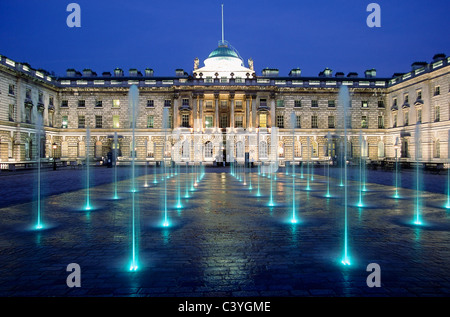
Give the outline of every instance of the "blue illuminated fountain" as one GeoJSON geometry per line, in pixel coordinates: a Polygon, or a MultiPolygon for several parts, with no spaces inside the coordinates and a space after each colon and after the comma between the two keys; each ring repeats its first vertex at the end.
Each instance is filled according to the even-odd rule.
{"type": "Polygon", "coordinates": [[[363,199],[362,197],[364,180],[363,179],[363,145],[362,132],[360,129],[359,140],[360,149],[359,166],[359,199],[357,205],[359,207],[364,207],[363,199]]]}
{"type": "Polygon", "coordinates": [[[400,198],[399,191],[399,172],[398,153],[399,146],[398,141],[398,136],[394,145],[395,155],[395,192],[393,198],[397,198],[396,199],[400,198]]]}
{"type": "Polygon", "coordinates": [[[168,117],[168,108],[164,108],[163,111],[163,119],[164,139],[163,156],[164,174],[164,206],[163,221],[162,226],[164,227],[168,227],[169,225],[168,217],[167,196],[167,183],[168,175],[166,178],[166,163],[165,159],[167,148],[166,150],[167,139],[168,117]]]}
{"type": "MultiPolygon", "coordinates": [[[[326,198],[330,198],[331,197],[330,190],[330,162],[328,162],[327,167],[327,191],[325,195],[326,198]]],[[[328,132],[327,137],[327,141],[328,147],[327,145],[328,150],[328,154],[331,158],[331,134],[332,133],[328,132]]]]}
{"type": "Polygon", "coordinates": [[[37,155],[37,175],[36,173],[37,181],[37,192],[36,223],[34,228],[38,230],[43,229],[44,225],[42,219],[42,214],[41,191],[41,158],[42,154],[41,153],[42,149],[41,144],[41,140],[43,133],[43,124],[41,116],[37,116],[36,125],[35,124],[36,133],[37,155]]]}
{"type": "Polygon", "coordinates": [[[269,166],[270,170],[270,175],[268,171],[268,173],[270,180],[270,197],[269,201],[268,206],[272,207],[276,205],[275,204],[273,198],[273,178],[274,178],[272,174],[273,174],[273,162],[271,162],[269,166]]]}
{"type": "Polygon", "coordinates": [[[258,165],[257,181],[257,191],[256,195],[257,197],[261,196],[260,187],[260,183],[261,165],[258,165]]]}
{"type": "Polygon", "coordinates": [[[114,132],[113,145],[112,155],[112,159],[114,166],[114,192],[113,199],[119,199],[118,192],[118,173],[117,169],[118,163],[117,165],[118,149],[118,137],[117,132],[114,132]]]}
{"type": "Polygon", "coordinates": [[[448,145],[447,164],[447,201],[445,207],[446,209],[450,209],[450,129],[448,132],[448,145]]]}
{"type": "Polygon", "coordinates": [[[307,184],[305,190],[309,191],[310,189],[311,191],[310,184],[310,178],[311,180],[310,173],[310,159],[312,154],[311,151],[310,142],[310,138],[308,135],[307,140],[308,155],[307,168],[307,184]]]}
{"type": "Polygon", "coordinates": [[[190,198],[189,191],[189,183],[190,185],[189,178],[189,164],[190,163],[186,162],[185,173],[184,177],[185,181],[185,193],[184,198],[190,198]]]}
{"type": "Polygon", "coordinates": [[[138,89],[136,85],[132,85],[130,88],[128,97],[129,99],[129,106],[131,126],[132,130],[131,147],[131,177],[130,181],[131,185],[131,262],[129,268],[130,271],[137,271],[139,263],[139,250],[138,246],[139,236],[139,210],[137,202],[137,193],[135,185],[135,172],[136,146],[135,133],[136,125],[138,114],[138,100],[139,94],[138,89]]]}
{"type": "Polygon", "coordinates": [[[91,210],[92,208],[90,200],[90,160],[89,156],[90,148],[90,131],[89,127],[87,127],[86,132],[86,147],[85,152],[86,176],[86,190],[85,188],[86,194],[86,200],[84,209],[87,211],[91,210]]]}
{"type": "Polygon", "coordinates": [[[415,153],[416,169],[415,173],[416,183],[416,191],[415,206],[414,219],[413,223],[416,225],[422,225],[421,214],[421,203],[420,199],[421,189],[421,174],[420,170],[421,170],[420,166],[419,166],[421,158],[421,153],[420,128],[420,123],[416,123],[415,132],[414,136],[415,140],[415,153]]]}
{"type": "Polygon", "coordinates": [[[348,108],[350,105],[350,99],[348,87],[344,85],[340,87],[339,98],[339,104],[342,108],[343,119],[342,121],[343,125],[344,149],[343,157],[344,161],[344,173],[343,177],[344,197],[344,245],[343,256],[340,262],[344,265],[350,265],[350,262],[348,248],[348,203],[347,166],[347,138],[348,114],[348,108]]]}

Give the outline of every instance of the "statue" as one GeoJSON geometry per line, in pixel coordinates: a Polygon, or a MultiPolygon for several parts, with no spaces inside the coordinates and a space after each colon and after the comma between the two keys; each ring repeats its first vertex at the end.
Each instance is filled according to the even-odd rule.
{"type": "Polygon", "coordinates": [[[249,60],[248,58],[248,62],[249,68],[253,71],[254,70],[253,61],[251,57],[249,60]]]}
{"type": "Polygon", "coordinates": [[[197,70],[199,66],[199,59],[197,58],[195,58],[194,63],[194,70],[197,70]]]}

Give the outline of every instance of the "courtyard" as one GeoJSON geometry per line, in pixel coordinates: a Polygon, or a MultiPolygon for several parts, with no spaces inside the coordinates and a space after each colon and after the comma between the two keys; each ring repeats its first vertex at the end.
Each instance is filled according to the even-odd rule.
{"type": "Polygon", "coordinates": [[[348,249],[352,265],[342,265],[344,222],[344,188],[339,186],[339,168],[331,169],[329,179],[325,168],[316,168],[312,180],[305,171],[278,169],[277,173],[262,174],[257,168],[223,167],[196,169],[183,166],[178,169],[138,168],[136,179],[136,244],[139,257],[139,269],[130,272],[131,209],[130,172],[128,167],[118,168],[116,183],[113,168],[99,167],[91,168],[90,187],[91,210],[85,210],[85,169],[43,170],[41,176],[41,212],[43,228],[36,231],[36,185],[34,171],[2,172],[0,176],[1,211],[0,251],[0,296],[65,296],[228,297],[235,296],[268,297],[333,296],[448,296],[450,289],[450,238],[449,211],[445,210],[447,175],[423,174],[423,189],[418,196],[413,185],[414,171],[403,171],[401,175],[403,187],[398,189],[402,198],[394,199],[393,172],[367,171],[367,190],[363,193],[364,207],[357,207],[359,182],[356,169],[349,169],[348,194],[348,249]],[[368,287],[366,266],[375,262],[381,267],[381,287],[368,287]],[[66,270],[69,263],[77,263],[81,269],[81,287],[68,287],[66,280],[69,274],[66,270]],[[420,196],[422,225],[413,225],[416,197],[420,196]],[[117,184],[118,199],[112,199],[115,184],[117,184]],[[323,197],[329,187],[330,198],[323,197]],[[168,219],[168,226],[162,225],[164,219],[168,219]],[[268,205],[272,196],[273,206],[268,205]],[[297,222],[292,224],[294,214],[297,222]]]}

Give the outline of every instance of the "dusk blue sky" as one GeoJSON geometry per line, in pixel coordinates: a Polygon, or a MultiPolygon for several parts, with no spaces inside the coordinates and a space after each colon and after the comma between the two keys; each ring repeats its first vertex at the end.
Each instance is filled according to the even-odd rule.
{"type": "Polygon", "coordinates": [[[394,72],[408,72],[415,61],[430,62],[436,53],[450,54],[449,18],[450,0],[384,0],[380,1],[350,0],[279,0],[191,0],[187,1],[117,0],[0,0],[0,53],[18,62],[28,62],[32,67],[52,71],[63,77],[67,68],[74,68],[80,71],[88,67],[100,74],[118,67],[126,70],[136,68],[144,72],[145,67],[153,68],[156,76],[173,76],[177,67],[191,73],[194,59],[198,56],[201,65],[210,52],[216,48],[221,36],[221,4],[224,3],[225,21],[225,37],[239,52],[247,65],[247,59],[252,57],[258,76],[264,67],[278,68],[281,76],[287,76],[291,68],[302,68],[302,76],[316,76],[328,66],[335,72],[358,72],[361,76],[366,69],[377,68],[378,76],[391,77],[394,72]],[[71,1],[81,5],[81,28],[69,28],[66,24],[66,7],[71,1]],[[366,24],[366,7],[371,1],[381,5],[381,28],[369,28],[366,24]]]}

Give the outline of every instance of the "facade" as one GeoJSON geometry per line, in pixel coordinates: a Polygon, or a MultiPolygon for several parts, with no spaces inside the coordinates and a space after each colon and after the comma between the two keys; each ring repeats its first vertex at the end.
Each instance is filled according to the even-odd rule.
{"type": "Polygon", "coordinates": [[[413,63],[411,73],[396,74],[391,78],[377,78],[375,69],[367,70],[364,75],[336,73],[327,68],[315,77],[303,77],[300,69],[292,69],[288,76],[280,76],[277,69],[263,69],[261,76],[255,74],[252,59],[246,67],[242,58],[227,42],[222,40],[201,66],[196,58],[191,74],[177,68],[174,76],[157,77],[151,68],[142,72],[131,68],[127,74],[117,67],[113,73],[105,72],[99,75],[88,68],[80,72],[69,68],[65,77],[55,77],[44,71],[2,56],[0,63],[0,162],[3,170],[14,164],[36,161],[38,154],[45,160],[83,161],[88,153],[92,161],[101,162],[113,148],[113,137],[116,132],[119,137],[119,163],[127,164],[134,152],[138,163],[172,160],[177,163],[200,162],[207,164],[248,160],[255,163],[275,162],[283,166],[286,162],[317,161],[326,162],[343,154],[343,105],[338,101],[341,86],[348,86],[351,101],[350,110],[351,122],[347,124],[348,160],[363,158],[377,162],[398,158],[402,161],[447,162],[450,124],[450,58],[438,53],[430,63],[413,63]],[[138,114],[135,131],[136,139],[135,153],[131,148],[132,126],[128,104],[128,91],[133,84],[139,89],[138,114]],[[90,135],[90,140],[86,143],[86,135],[90,135]]]}

